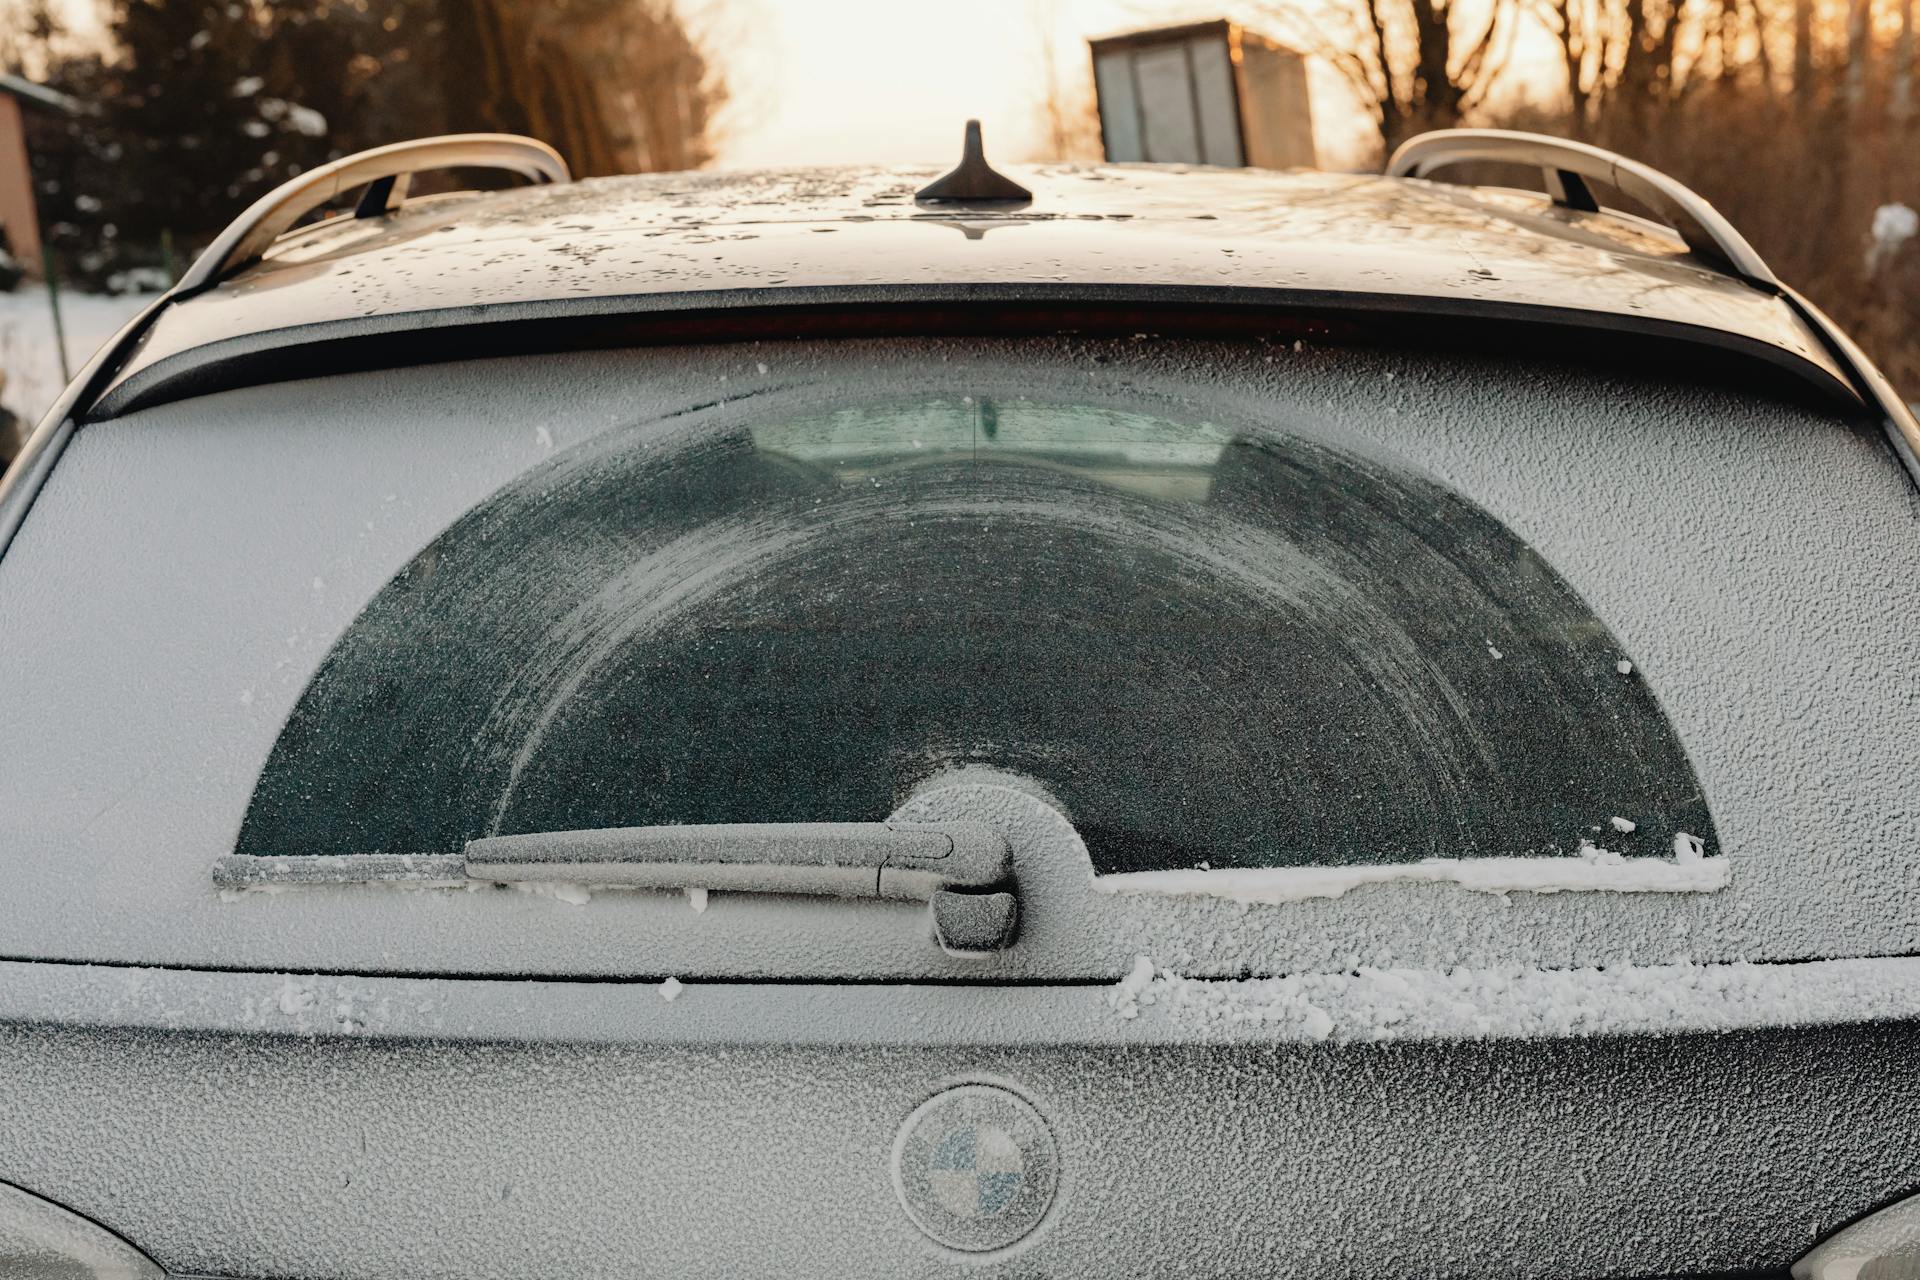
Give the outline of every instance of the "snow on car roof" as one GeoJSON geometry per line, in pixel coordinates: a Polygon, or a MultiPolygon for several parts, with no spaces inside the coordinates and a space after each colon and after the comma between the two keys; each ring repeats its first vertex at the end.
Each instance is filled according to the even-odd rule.
{"type": "Polygon", "coordinates": [[[1756,353],[1848,395],[1852,384],[1802,317],[1781,298],[1702,264],[1673,233],[1631,217],[1555,209],[1541,195],[1366,175],[1114,165],[1009,166],[1035,197],[1026,207],[929,205],[913,199],[933,168],[836,169],[649,175],[425,199],[378,219],[334,218],[283,238],[262,262],[197,295],[166,306],[94,405],[95,418],[210,389],[209,368],[251,360],[257,382],[264,355],[340,338],[374,339],[508,321],[894,303],[1074,302],[1230,305],[1528,319],[1661,335],[1756,353]]]}

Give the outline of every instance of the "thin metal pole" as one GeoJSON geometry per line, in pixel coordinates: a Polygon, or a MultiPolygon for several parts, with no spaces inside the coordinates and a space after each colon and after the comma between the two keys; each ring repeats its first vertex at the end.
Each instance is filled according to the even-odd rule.
{"type": "Polygon", "coordinates": [[[71,377],[60,307],[57,268],[51,246],[42,244],[43,268],[50,306],[63,386],[71,382],[71,377]]]}

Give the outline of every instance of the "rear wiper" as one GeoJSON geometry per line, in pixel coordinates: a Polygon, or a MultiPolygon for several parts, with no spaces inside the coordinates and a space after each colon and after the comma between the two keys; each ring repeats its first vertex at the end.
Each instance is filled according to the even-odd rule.
{"type": "Polygon", "coordinates": [[[393,882],[551,882],[660,889],[688,889],[928,901],[937,942],[952,955],[979,955],[1011,946],[1017,930],[1018,904],[1013,890],[1011,850],[1001,833],[984,823],[959,821],[935,823],[781,823],[635,827],[493,836],[469,841],[461,855],[231,856],[217,860],[213,883],[224,890],[282,885],[393,882]]]}

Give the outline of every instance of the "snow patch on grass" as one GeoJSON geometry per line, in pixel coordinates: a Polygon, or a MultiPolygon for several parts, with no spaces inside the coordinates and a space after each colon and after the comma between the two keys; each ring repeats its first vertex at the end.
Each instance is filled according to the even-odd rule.
{"type": "MultiPolygon", "coordinates": [[[[46,412],[65,387],[48,292],[43,285],[23,283],[13,294],[0,293],[0,369],[7,377],[0,401],[31,426],[46,412]]],[[[114,296],[61,291],[59,298],[70,372],[76,373],[94,351],[153,299],[151,293],[114,296]]]]}

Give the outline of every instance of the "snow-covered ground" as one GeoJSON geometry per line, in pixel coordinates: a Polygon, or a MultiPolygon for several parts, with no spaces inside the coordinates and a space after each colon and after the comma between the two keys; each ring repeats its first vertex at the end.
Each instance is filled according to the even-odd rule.
{"type": "MultiPolygon", "coordinates": [[[[10,294],[0,293],[0,370],[7,380],[0,401],[30,424],[37,421],[64,387],[48,294],[44,286],[29,283],[10,294]]],[[[109,296],[61,291],[60,300],[69,370],[77,372],[95,350],[150,300],[152,295],[109,296]]]]}

